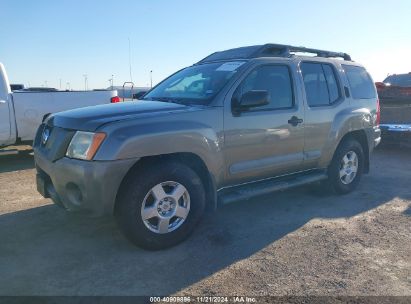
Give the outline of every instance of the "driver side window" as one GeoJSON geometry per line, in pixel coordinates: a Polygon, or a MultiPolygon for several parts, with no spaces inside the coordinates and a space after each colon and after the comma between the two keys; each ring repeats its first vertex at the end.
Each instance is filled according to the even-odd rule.
{"type": "Polygon", "coordinates": [[[263,110],[284,109],[293,107],[294,103],[292,83],[290,72],[288,67],[284,65],[265,65],[267,66],[262,66],[255,69],[245,78],[235,93],[238,99],[241,100],[241,96],[250,91],[268,91],[269,101],[267,105],[256,108],[255,110],[263,110]]]}

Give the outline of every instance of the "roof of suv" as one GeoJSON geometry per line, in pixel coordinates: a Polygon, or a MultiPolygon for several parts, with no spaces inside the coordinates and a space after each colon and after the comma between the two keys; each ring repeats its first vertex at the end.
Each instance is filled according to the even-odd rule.
{"type": "Polygon", "coordinates": [[[249,46],[231,49],[214,53],[206,57],[196,64],[201,64],[211,62],[231,60],[240,60],[257,58],[262,57],[284,57],[288,58],[294,56],[295,53],[309,53],[314,54],[319,57],[330,58],[341,58],[347,61],[351,61],[351,57],[347,53],[327,51],[323,50],[309,48],[303,47],[298,47],[289,45],[273,44],[267,44],[261,45],[249,46]]]}

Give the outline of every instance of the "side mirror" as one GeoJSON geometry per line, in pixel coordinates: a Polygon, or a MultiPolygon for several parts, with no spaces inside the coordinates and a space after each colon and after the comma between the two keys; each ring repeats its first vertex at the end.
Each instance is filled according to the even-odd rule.
{"type": "Polygon", "coordinates": [[[241,96],[241,99],[233,104],[233,110],[236,112],[246,111],[252,108],[268,105],[269,103],[269,95],[268,91],[264,90],[253,90],[247,92],[241,96]]]}

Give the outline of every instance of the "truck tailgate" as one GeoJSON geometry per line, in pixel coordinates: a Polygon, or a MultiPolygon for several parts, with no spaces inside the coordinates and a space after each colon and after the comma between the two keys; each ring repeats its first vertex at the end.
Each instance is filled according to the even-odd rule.
{"type": "Polygon", "coordinates": [[[411,99],[409,103],[401,103],[403,104],[395,103],[385,103],[383,100],[380,105],[381,109],[381,124],[411,124],[411,99]]]}
{"type": "Polygon", "coordinates": [[[401,100],[394,100],[390,99],[386,100],[382,99],[382,101],[380,105],[381,109],[381,120],[380,127],[382,134],[382,141],[386,143],[401,144],[407,145],[411,144],[411,100],[406,100],[402,98],[401,100]]]}

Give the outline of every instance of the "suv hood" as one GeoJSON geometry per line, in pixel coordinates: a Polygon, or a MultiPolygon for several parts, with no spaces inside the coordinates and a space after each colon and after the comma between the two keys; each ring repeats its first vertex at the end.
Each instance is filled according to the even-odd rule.
{"type": "Polygon", "coordinates": [[[129,102],[123,102],[112,104],[101,105],[82,108],[61,112],[53,115],[46,121],[48,125],[69,129],[87,131],[94,131],[101,126],[108,123],[129,119],[146,117],[152,115],[167,114],[177,112],[191,110],[194,107],[179,104],[154,101],[131,101],[129,102]]]}

